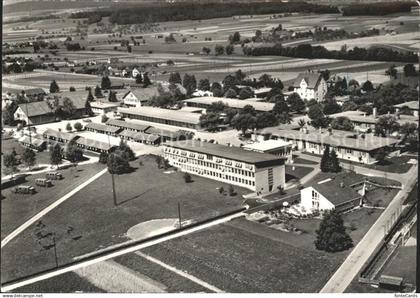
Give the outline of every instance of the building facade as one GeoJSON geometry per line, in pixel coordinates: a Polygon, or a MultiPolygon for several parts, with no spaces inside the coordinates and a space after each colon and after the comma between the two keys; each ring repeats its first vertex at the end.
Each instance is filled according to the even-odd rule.
{"type": "Polygon", "coordinates": [[[278,191],[278,187],[284,187],[285,183],[285,160],[272,155],[246,151],[240,148],[207,143],[203,143],[196,141],[169,143],[164,145],[164,156],[172,166],[178,167],[181,171],[249,189],[258,193],[266,193],[278,191]]]}
{"type": "Polygon", "coordinates": [[[326,94],[328,90],[327,83],[319,73],[301,73],[294,82],[293,86],[294,88],[294,92],[298,94],[303,99],[309,100],[314,99],[319,102],[324,100],[326,94]]]}

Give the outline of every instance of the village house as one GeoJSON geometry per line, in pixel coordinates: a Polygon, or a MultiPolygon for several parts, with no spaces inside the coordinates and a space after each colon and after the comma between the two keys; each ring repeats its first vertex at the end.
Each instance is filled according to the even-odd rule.
{"type": "Polygon", "coordinates": [[[25,123],[23,124],[37,125],[56,121],[56,117],[54,111],[49,103],[45,101],[38,101],[36,102],[32,102],[23,104],[19,104],[14,114],[14,119],[18,122],[25,123]]]}
{"type": "Polygon", "coordinates": [[[418,111],[419,113],[419,101],[412,101],[403,103],[395,105],[394,104],[395,112],[398,113],[404,108],[405,108],[412,113],[413,116],[417,117],[419,116],[418,111]]]}
{"type": "Polygon", "coordinates": [[[298,94],[301,98],[305,100],[309,100],[314,99],[319,102],[324,101],[324,98],[328,90],[326,81],[325,81],[320,73],[306,72],[308,73],[302,73],[298,75],[293,84],[294,92],[298,94]]]}
{"type": "Polygon", "coordinates": [[[124,105],[134,107],[138,107],[142,106],[147,102],[151,100],[154,96],[158,96],[159,94],[157,87],[149,87],[147,88],[139,88],[133,89],[125,93],[122,98],[124,105]]]}

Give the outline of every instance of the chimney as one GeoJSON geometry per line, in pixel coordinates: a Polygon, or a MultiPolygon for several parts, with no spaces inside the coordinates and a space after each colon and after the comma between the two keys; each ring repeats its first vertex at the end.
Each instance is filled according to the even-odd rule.
{"type": "Polygon", "coordinates": [[[372,114],[374,118],[377,118],[377,109],[375,106],[372,111],[372,114]]]}

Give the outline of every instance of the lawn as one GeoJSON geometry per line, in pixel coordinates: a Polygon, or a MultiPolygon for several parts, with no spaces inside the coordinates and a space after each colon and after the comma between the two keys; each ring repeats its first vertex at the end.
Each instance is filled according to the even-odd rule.
{"type": "Polygon", "coordinates": [[[35,186],[37,192],[33,195],[16,194],[12,192],[13,187],[2,190],[2,195],[6,197],[1,202],[1,240],[11,232],[27,220],[52,203],[103,169],[103,165],[97,163],[95,164],[83,165],[79,166],[75,169],[71,168],[60,170],[64,178],[63,180],[54,180],[51,188],[45,188],[34,185],[37,178],[45,178],[45,173],[27,176],[24,185],[30,185],[35,186]]]}
{"type": "MultiPolygon", "coordinates": [[[[183,174],[179,172],[165,174],[163,169],[158,169],[154,160],[151,156],[140,157],[144,164],[140,167],[138,161],[133,162],[132,166],[137,168],[134,172],[115,177],[118,206],[113,205],[110,174],[105,174],[42,218],[42,222],[46,225],[46,230],[57,233],[57,249],[60,264],[66,263],[75,257],[112,245],[129,240],[125,234],[129,228],[139,223],[155,219],[178,217],[177,203],[181,204],[182,220],[196,220],[208,218],[223,213],[239,209],[242,203],[242,194],[249,191],[235,187],[237,195],[232,197],[221,194],[216,188],[222,186],[227,189],[228,185],[204,178],[193,176],[193,183],[184,183],[183,174]],[[73,228],[75,233],[81,236],[77,241],[65,234],[69,227],[73,228]]],[[[33,225],[2,249],[2,280],[7,280],[39,271],[53,266],[54,262],[52,250],[42,250],[35,236],[36,229],[33,225]]]]}
{"type": "Polygon", "coordinates": [[[313,165],[318,164],[317,162],[298,157],[293,157],[293,162],[296,164],[304,164],[313,165]]]}
{"type": "MultiPolygon", "coordinates": [[[[399,157],[392,157],[386,158],[386,160],[381,164],[374,164],[370,165],[362,164],[357,164],[357,165],[368,168],[392,173],[406,173],[412,166],[412,164],[410,164],[406,163],[411,159],[415,159],[414,157],[410,156],[401,156],[399,157]]],[[[351,162],[343,160],[339,160],[345,163],[351,163],[351,162]]],[[[352,164],[356,164],[356,163],[352,163],[352,164]]]]}

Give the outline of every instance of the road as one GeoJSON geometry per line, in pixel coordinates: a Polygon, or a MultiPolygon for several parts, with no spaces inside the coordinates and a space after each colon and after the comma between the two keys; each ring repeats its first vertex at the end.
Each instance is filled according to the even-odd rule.
{"type": "Polygon", "coordinates": [[[396,219],[402,205],[417,180],[418,166],[414,165],[406,174],[395,174],[400,178],[396,181],[402,182],[403,188],[397,194],[385,210],[359,243],[352,251],[343,263],[330,279],[325,286],[321,289],[320,293],[343,293],[348,286],[362,268],[374,250],[382,240],[386,231],[388,231],[396,219]]]}

